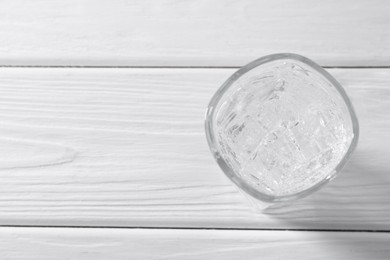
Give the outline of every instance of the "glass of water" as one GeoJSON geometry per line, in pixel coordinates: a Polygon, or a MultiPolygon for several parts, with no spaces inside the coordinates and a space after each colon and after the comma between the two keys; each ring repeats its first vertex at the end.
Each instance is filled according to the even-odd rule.
{"type": "Polygon", "coordinates": [[[357,144],[359,127],[356,115],[349,99],[341,85],[326,71],[309,59],[296,54],[275,54],[258,59],[243,67],[231,76],[214,95],[207,109],[205,126],[207,139],[212,153],[224,173],[244,192],[252,198],[269,203],[288,201],[308,195],[335,177],[347,161],[357,144]]]}

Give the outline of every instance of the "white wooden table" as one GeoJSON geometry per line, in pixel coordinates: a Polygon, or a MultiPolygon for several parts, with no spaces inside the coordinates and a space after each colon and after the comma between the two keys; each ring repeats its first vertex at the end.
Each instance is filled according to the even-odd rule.
{"type": "Polygon", "coordinates": [[[390,2],[385,0],[323,1],[205,1],[92,1],[7,0],[0,3],[0,259],[390,259],[390,2]],[[319,192],[288,207],[262,214],[254,212],[219,169],[211,156],[204,136],[203,119],[205,108],[212,95],[237,68],[261,56],[279,52],[295,52],[313,59],[335,76],[347,90],[355,106],[360,121],[361,137],[357,150],[341,175],[319,192]]]}

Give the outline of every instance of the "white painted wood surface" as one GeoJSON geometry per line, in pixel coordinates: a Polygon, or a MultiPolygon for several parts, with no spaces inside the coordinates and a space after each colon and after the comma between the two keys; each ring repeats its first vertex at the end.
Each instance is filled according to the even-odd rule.
{"type": "Polygon", "coordinates": [[[38,68],[1,68],[0,73],[0,194],[0,225],[43,225],[155,227],[193,227],[254,228],[390,230],[390,131],[390,69],[333,69],[329,70],[347,89],[356,107],[361,129],[361,138],[356,152],[342,174],[323,190],[286,208],[274,209],[265,214],[255,213],[218,168],[211,156],[204,136],[203,117],[205,108],[212,94],[234,70],[230,69],[122,69],[38,68]]]}
{"type": "Polygon", "coordinates": [[[294,231],[249,231],[207,230],[154,230],[120,229],[26,228],[1,228],[0,247],[2,259],[19,259],[48,259],[52,260],[67,259],[178,259],[262,259],[266,260],[315,259],[321,260],[336,259],[352,259],[356,260],[375,259],[382,259],[387,260],[390,253],[390,234],[386,233],[344,232],[316,232],[294,231]]]}
{"type": "Polygon", "coordinates": [[[0,12],[0,65],[74,65],[109,66],[241,66],[258,57],[277,52],[296,52],[311,58],[326,66],[390,66],[390,2],[386,0],[355,0],[347,1],[327,0],[319,2],[310,0],[246,1],[183,1],[165,0],[156,2],[141,0],[134,1],[56,0],[7,0],[1,1],[0,12]]]}
{"type": "Polygon", "coordinates": [[[390,59],[390,2],[385,0],[325,1],[317,2],[308,0],[246,1],[150,1],[36,0],[5,0],[0,2],[0,120],[0,259],[314,259],[390,259],[390,68],[390,59]],[[226,68],[241,66],[258,57],[277,52],[294,52],[310,57],[324,67],[377,67],[371,68],[329,70],[347,88],[360,118],[361,136],[356,153],[341,175],[320,191],[287,207],[270,209],[265,213],[256,213],[216,166],[208,150],[203,127],[203,114],[210,97],[234,70],[226,68]],[[250,230],[244,229],[305,229],[318,231],[250,230]],[[243,230],[200,230],[200,228],[239,228],[243,230]],[[48,68],[3,68],[8,66],[43,66],[48,68]],[[51,68],[56,66],[85,66],[81,68],[51,68]],[[383,231],[379,232],[348,232],[357,230],[383,231]],[[152,229],[156,227],[195,229],[152,229]],[[341,232],[319,231],[322,229],[337,230],[341,232]],[[160,67],[155,69],[135,67],[160,67]]]}

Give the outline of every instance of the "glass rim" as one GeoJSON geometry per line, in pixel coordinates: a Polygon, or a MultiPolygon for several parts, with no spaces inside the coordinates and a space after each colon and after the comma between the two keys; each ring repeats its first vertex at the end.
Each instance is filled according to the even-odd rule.
{"type": "Polygon", "coordinates": [[[357,145],[359,137],[359,123],[353,106],[347,94],[344,89],[337,80],[324,69],[311,60],[301,55],[290,53],[279,53],[265,56],[255,60],[242,67],[230,76],[215,93],[209,103],[206,111],[205,120],[205,126],[206,138],[210,149],[213,156],[224,173],[230,180],[242,190],[251,196],[261,201],[271,203],[288,201],[300,198],[309,195],[323,186],[336,176],[346,164],[357,145]],[[235,173],[220,153],[216,143],[213,128],[213,119],[216,107],[222,97],[232,84],[238,80],[243,75],[247,72],[263,64],[274,61],[283,59],[294,60],[301,62],[311,67],[327,79],[336,89],[344,100],[351,118],[353,134],[353,137],[350,145],[340,162],[330,173],[327,177],[310,187],[302,191],[292,194],[280,196],[273,196],[259,191],[251,186],[235,173]]]}

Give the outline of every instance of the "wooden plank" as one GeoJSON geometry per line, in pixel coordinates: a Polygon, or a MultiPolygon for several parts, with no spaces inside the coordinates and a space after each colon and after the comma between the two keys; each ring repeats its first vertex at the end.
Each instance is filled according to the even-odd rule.
{"type": "Polygon", "coordinates": [[[390,69],[334,69],[330,70],[349,91],[360,119],[361,136],[357,151],[341,175],[325,189],[288,207],[270,210],[265,214],[256,213],[220,171],[209,152],[204,133],[203,120],[205,108],[211,96],[234,70],[227,69],[149,69],[1,68],[0,73],[0,225],[72,225],[151,227],[203,227],[353,229],[390,230],[390,131],[390,69]]]}
{"type": "Polygon", "coordinates": [[[178,259],[284,259],[386,259],[390,257],[390,233],[322,232],[280,231],[182,230],[149,230],[127,229],[87,229],[65,228],[1,228],[0,247],[3,259],[48,259],[52,260],[63,259],[178,259]]]}
{"type": "Polygon", "coordinates": [[[241,66],[257,58],[268,54],[280,52],[293,52],[308,56],[325,66],[390,66],[390,2],[385,0],[374,0],[370,1],[358,0],[343,1],[327,0],[320,3],[308,0],[298,1],[281,0],[273,1],[205,1],[181,1],[165,0],[157,2],[141,0],[135,1],[100,1],[86,0],[82,1],[38,0],[32,3],[27,0],[7,0],[0,3],[0,65],[78,65],[103,66],[241,66]]]}

